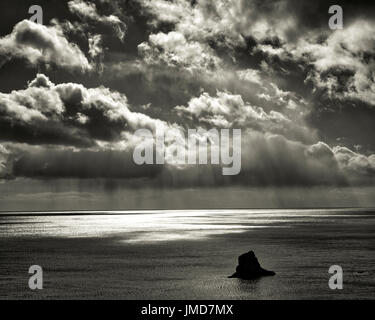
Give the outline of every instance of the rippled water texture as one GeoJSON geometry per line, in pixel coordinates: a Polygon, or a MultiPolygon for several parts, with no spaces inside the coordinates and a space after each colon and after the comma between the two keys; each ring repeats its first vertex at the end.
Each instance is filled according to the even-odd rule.
{"type": "Polygon", "coordinates": [[[131,299],[246,299],[341,298],[374,298],[375,281],[374,277],[375,211],[367,209],[332,209],[328,210],[229,210],[92,212],[4,213],[0,215],[0,298],[108,298],[131,299]],[[253,281],[244,281],[226,278],[235,270],[238,255],[249,250],[254,250],[264,268],[276,271],[277,276],[253,281]],[[29,265],[40,264],[44,270],[45,287],[41,292],[31,292],[27,286],[29,265]],[[335,263],[344,268],[344,291],[333,291],[328,288],[328,268],[335,263]]]}

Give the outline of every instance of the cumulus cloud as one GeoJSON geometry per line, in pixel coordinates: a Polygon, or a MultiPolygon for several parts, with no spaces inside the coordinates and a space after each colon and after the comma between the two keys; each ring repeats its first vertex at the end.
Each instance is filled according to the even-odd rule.
{"type": "Polygon", "coordinates": [[[180,116],[183,115],[194,122],[208,127],[227,128],[238,128],[251,129],[266,133],[267,132],[277,134],[281,134],[292,139],[303,141],[309,140],[314,134],[313,130],[307,127],[302,123],[298,123],[289,119],[286,115],[274,110],[267,112],[262,108],[245,102],[241,96],[219,91],[215,97],[211,96],[207,93],[204,93],[199,97],[191,99],[187,106],[178,106],[174,109],[180,116]]]}
{"type": "MultiPolygon", "coordinates": [[[[144,206],[160,206],[160,189],[172,189],[165,200],[172,207],[170,194],[186,196],[180,187],[191,187],[207,206],[214,203],[201,194],[204,185],[215,200],[219,191],[223,205],[234,205],[225,196],[236,197],[234,190],[241,190],[241,198],[253,197],[246,204],[259,198],[260,190],[272,190],[285,205],[285,190],[291,190],[300,205],[305,205],[306,192],[316,198],[338,199],[330,190],[339,190],[346,205],[367,187],[366,196],[370,198],[375,180],[374,130],[372,124],[375,117],[374,100],[374,21],[373,6],[353,5],[344,0],[344,30],[333,31],[328,28],[328,4],[322,0],[313,1],[229,0],[208,1],[202,0],[71,0],[44,5],[43,10],[50,13],[44,27],[24,20],[13,26],[3,24],[0,41],[0,66],[3,72],[0,82],[0,184],[6,201],[14,208],[27,191],[27,208],[38,209],[45,199],[59,200],[63,207],[68,199],[79,198],[83,208],[92,200],[92,206],[103,205],[103,198],[111,206],[116,206],[104,191],[117,186],[129,188],[140,187],[143,194],[148,192],[144,206]],[[176,149],[183,148],[187,157],[193,155],[181,139],[187,139],[189,129],[201,129],[194,137],[216,150],[221,146],[204,131],[227,129],[242,129],[241,172],[235,176],[223,176],[223,164],[175,164],[176,149]],[[134,134],[137,129],[166,130],[164,165],[135,165],[132,152],[143,140],[134,134]],[[52,189],[52,193],[36,195],[40,190],[37,185],[52,189]],[[88,201],[84,185],[93,191],[88,201]],[[360,191],[354,195],[346,185],[360,191]],[[56,194],[56,190],[69,192],[56,194]]],[[[268,200],[255,200],[256,204],[264,205],[268,200]]],[[[151,137],[150,144],[155,149],[155,141],[151,137]]]]}
{"type": "Polygon", "coordinates": [[[338,162],[341,168],[352,176],[366,177],[370,176],[371,177],[375,177],[375,154],[367,156],[353,151],[348,148],[339,146],[332,149],[338,162]]]}
{"type": "Polygon", "coordinates": [[[343,29],[333,32],[323,41],[318,42],[317,39],[303,39],[292,53],[314,66],[308,77],[318,88],[326,89],[330,97],[347,98],[353,98],[361,100],[369,104],[374,105],[375,95],[375,82],[374,73],[375,63],[373,57],[375,53],[373,44],[375,40],[375,24],[363,20],[359,20],[343,29]]]}
{"type": "Polygon", "coordinates": [[[277,63],[273,66],[262,60],[264,70],[271,72],[280,67],[282,72],[287,74],[289,71],[282,69],[281,64],[295,64],[306,74],[305,82],[313,84],[315,88],[326,92],[329,98],[341,100],[354,99],[359,100],[370,105],[374,105],[375,84],[374,75],[375,64],[373,57],[375,53],[373,48],[375,25],[372,20],[364,20],[363,18],[347,24],[343,30],[318,30],[301,33],[296,42],[284,42],[276,41],[276,45],[272,44],[257,43],[252,50],[254,54],[261,52],[266,58],[277,63]]]}
{"type": "MultiPolygon", "coordinates": [[[[332,99],[356,98],[371,104],[373,100],[373,25],[370,21],[350,24],[345,30],[328,33],[314,30],[295,37],[293,29],[300,26],[300,6],[291,12],[291,1],[226,1],[140,0],[142,21],[129,21],[131,55],[124,48],[128,45],[117,40],[124,40],[126,26],[120,19],[120,9],[111,15],[109,2],[74,0],[68,2],[68,8],[78,22],[66,21],[47,27],[24,21],[18,24],[10,35],[0,39],[2,54],[26,59],[33,64],[53,64],[68,69],[90,70],[91,64],[77,46],[68,42],[62,30],[72,30],[71,39],[79,34],[86,41],[85,48],[90,61],[99,62],[104,67],[102,80],[83,77],[73,81],[64,74],[53,79],[70,79],[56,85],[45,75],[39,74],[22,90],[0,92],[0,140],[3,146],[0,150],[0,176],[87,178],[104,178],[137,179],[167,186],[212,185],[290,186],[339,185],[371,182],[374,178],[374,157],[369,150],[360,153],[328,141],[306,119],[316,102],[311,96],[309,79],[317,90],[324,89],[332,99]],[[223,177],[220,166],[180,166],[168,161],[173,155],[173,140],[166,139],[166,166],[135,166],[131,156],[133,148],[139,142],[133,132],[144,127],[152,131],[162,127],[168,131],[177,129],[186,134],[187,128],[218,129],[242,129],[242,172],[236,177],[223,177]]],[[[121,1],[113,5],[126,8],[121,1]]]]}
{"type": "Polygon", "coordinates": [[[50,87],[51,83],[45,76],[40,75],[34,80],[33,80],[25,90],[14,91],[8,94],[0,93],[0,121],[2,129],[0,136],[0,140],[31,143],[36,144],[42,143],[43,144],[64,144],[82,146],[93,145],[92,139],[79,128],[63,124],[62,118],[65,111],[65,107],[58,93],[50,87]]]}
{"type": "Polygon", "coordinates": [[[126,131],[133,131],[139,128],[149,128],[153,129],[162,122],[141,113],[133,112],[129,109],[129,105],[126,96],[103,87],[86,89],[83,85],[72,83],[65,83],[54,85],[44,74],[38,74],[36,78],[30,82],[27,88],[23,90],[13,91],[8,94],[0,93],[0,121],[2,128],[0,139],[35,144],[58,144],[84,147],[95,146],[98,141],[116,141],[122,138],[122,133],[126,131]]]}
{"type": "MultiPolygon", "coordinates": [[[[373,71],[374,67],[373,50],[374,20],[368,19],[365,6],[361,9],[354,8],[349,4],[344,7],[352,8],[356,15],[361,10],[361,19],[354,19],[347,17],[344,30],[331,31],[327,26],[328,13],[324,20],[321,13],[324,3],[319,1],[314,4],[303,5],[290,1],[273,2],[267,1],[261,3],[257,1],[217,1],[210,3],[203,1],[192,2],[180,0],[169,1],[163,0],[141,0],[144,10],[151,15],[153,25],[157,26],[166,23],[172,24],[175,32],[182,35],[190,42],[194,41],[203,44],[214,43],[218,46],[237,48],[246,45],[245,39],[249,37],[255,41],[250,53],[256,56],[259,52],[264,56],[275,63],[274,67],[268,63],[269,73],[274,68],[278,68],[281,73],[289,74],[288,64],[295,64],[304,72],[308,73],[306,80],[312,82],[316,88],[325,90],[331,98],[358,99],[373,106],[375,88],[373,71]],[[306,14],[309,10],[311,17],[306,14]]],[[[239,77],[259,84],[259,80],[254,72],[245,74],[246,70],[239,70],[239,77]]],[[[290,108],[295,107],[292,102],[290,108]]],[[[263,97],[268,98],[264,93],[263,97]]]]}
{"type": "Polygon", "coordinates": [[[289,6],[288,2],[274,2],[268,1],[261,4],[257,1],[248,1],[244,0],[236,1],[230,1],[224,0],[212,2],[202,1],[198,1],[192,2],[181,0],[168,1],[164,0],[140,0],[143,6],[145,11],[152,15],[153,19],[152,22],[155,26],[161,23],[170,23],[175,25],[175,30],[181,32],[190,39],[199,40],[205,40],[223,38],[222,44],[230,47],[244,44],[244,37],[250,36],[259,40],[262,40],[274,37],[286,38],[289,31],[296,27],[296,20],[294,16],[285,14],[283,19],[280,19],[280,14],[285,13],[289,10],[289,6]]]}
{"type": "Polygon", "coordinates": [[[160,183],[165,186],[205,185],[209,186],[241,184],[258,186],[279,185],[345,185],[350,182],[361,183],[372,181],[374,169],[374,154],[367,157],[343,148],[333,148],[322,142],[301,142],[301,136],[312,134],[309,128],[295,123],[277,111],[267,111],[247,103],[241,96],[219,91],[214,97],[205,92],[185,105],[174,108],[179,117],[177,123],[170,123],[133,111],[125,95],[103,87],[86,89],[82,84],[70,83],[53,84],[45,75],[40,74],[24,89],[0,95],[0,120],[3,128],[0,139],[7,143],[1,147],[1,179],[16,176],[46,178],[94,178],[145,179],[145,183],[160,183]],[[222,176],[221,165],[193,165],[181,166],[169,160],[173,155],[177,140],[167,134],[174,130],[184,134],[191,123],[197,128],[242,128],[242,170],[238,176],[228,177],[222,176]],[[141,140],[133,134],[139,128],[166,130],[166,165],[136,166],[132,157],[134,148],[141,140]]]}
{"type": "Polygon", "coordinates": [[[209,46],[203,44],[195,41],[188,41],[182,33],[173,31],[167,34],[161,32],[157,34],[150,35],[148,42],[143,43],[138,46],[139,51],[147,63],[154,64],[164,64],[171,67],[179,67],[191,71],[211,71],[217,69],[220,63],[220,60],[209,46]]]}
{"type": "Polygon", "coordinates": [[[12,33],[0,39],[0,54],[5,62],[11,58],[19,58],[27,60],[32,65],[42,64],[47,65],[54,65],[63,68],[74,70],[86,71],[92,68],[89,62],[78,46],[68,41],[61,30],[58,26],[46,26],[25,20],[23,20],[14,27],[12,33]]]}

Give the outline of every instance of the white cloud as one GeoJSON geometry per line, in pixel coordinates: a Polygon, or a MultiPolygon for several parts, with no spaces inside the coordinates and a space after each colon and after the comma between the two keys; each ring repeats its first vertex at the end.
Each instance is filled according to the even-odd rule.
{"type": "Polygon", "coordinates": [[[211,48],[204,44],[194,41],[188,41],[182,33],[173,31],[166,34],[161,32],[159,33],[150,35],[148,42],[141,43],[138,47],[139,51],[143,56],[145,61],[150,64],[164,64],[173,67],[181,67],[192,72],[194,71],[203,72],[201,71],[208,72],[217,69],[220,63],[220,59],[215,54],[211,48]]]}
{"type": "Polygon", "coordinates": [[[55,144],[89,146],[95,145],[100,141],[112,142],[122,139],[123,132],[133,132],[140,128],[147,128],[153,130],[157,127],[164,124],[162,120],[154,119],[142,113],[131,111],[126,96],[104,87],[92,88],[85,88],[82,84],[71,83],[53,84],[44,74],[38,74],[36,78],[30,82],[27,88],[23,90],[13,91],[8,94],[0,93],[0,121],[3,126],[2,136],[20,142],[46,144],[44,143],[55,144]]]}
{"type": "Polygon", "coordinates": [[[260,73],[258,70],[250,69],[244,69],[246,70],[241,70],[237,71],[237,74],[241,80],[243,80],[251,82],[262,86],[263,82],[261,78],[260,73]]]}
{"type": "Polygon", "coordinates": [[[243,36],[251,36],[257,40],[261,40],[272,37],[277,37],[284,39],[289,30],[293,30],[296,26],[296,22],[293,16],[285,14],[283,19],[280,19],[280,12],[286,13],[288,9],[286,2],[276,2],[268,3],[265,7],[268,12],[277,12],[279,15],[271,15],[265,16],[260,8],[262,8],[257,1],[242,0],[236,1],[223,0],[210,2],[208,1],[198,1],[193,4],[189,1],[179,0],[168,1],[164,0],[140,0],[143,6],[145,11],[150,13],[154,17],[153,25],[166,22],[175,24],[175,30],[182,33],[191,40],[202,41],[223,36],[225,44],[229,46],[236,46],[244,44],[243,36]]]}
{"type": "Polygon", "coordinates": [[[93,58],[100,57],[103,53],[102,43],[102,39],[101,35],[96,34],[89,37],[89,55],[93,58]]]}
{"type": "Polygon", "coordinates": [[[361,154],[353,151],[345,147],[339,147],[339,146],[332,149],[342,169],[352,174],[363,176],[375,176],[375,154],[367,156],[361,154]]]}
{"type": "Polygon", "coordinates": [[[71,12],[76,14],[82,18],[80,19],[86,20],[90,20],[98,22],[109,26],[115,30],[117,36],[120,40],[124,40],[125,35],[126,31],[126,25],[120,19],[120,18],[114,15],[105,16],[98,13],[95,3],[92,3],[80,0],[74,0],[68,2],[68,6],[71,12]]]}
{"type": "Polygon", "coordinates": [[[5,57],[5,61],[10,58],[22,58],[34,65],[41,63],[48,65],[52,64],[64,68],[84,71],[93,69],[89,62],[77,45],[68,42],[59,26],[46,26],[34,23],[27,20],[23,20],[14,27],[12,33],[0,39],[0,56],[5,57]]]}
{"type": "Polygon", "coordinates": [[[315,35],[300,39],[296,46],[288,49],[296,59],[301,59],[314,67],[307,79],[312,81],[317,88],[325,88],[331,97],[342,98],[353,98],[361,100],[369,104],[374,105],[375,97],[375,62],[372,57],[375,53],[374,40],[375,42],[375,23],[363,20],[358,20],[347,26],[342,30],[331,31],[324,41],[319,41],[315,35]]]}
{"type": "Polygon", "coordinates": [[[178,106],[174,109],[180,116],[184,116],[191,120],[195,121],[202,125],[224,128],[251,128],[258,131],[279,134],[286,136],[293,139],[305,141],[311,140],[315,135],[315,131],[305,126],[303,122],[292,121],[285,115],[275,110],[267,112],[261,107],[249,104],[243,100],[242,96],[218,91],[216,96],[211,96],[207,93],[203,93],[200,97],[192,98],[189,102],[187,106],[178,106]]]}

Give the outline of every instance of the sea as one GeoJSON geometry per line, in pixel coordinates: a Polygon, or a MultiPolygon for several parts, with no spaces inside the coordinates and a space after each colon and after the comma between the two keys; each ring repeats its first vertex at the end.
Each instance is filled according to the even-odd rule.
{"type": "Polygon", "coordinates": [[[262,299],[375,299],[375,208],[341,208],[337,209],[281,209],[171,210],[24,212],[0,212],[0,299],[160,299],[220,299],[247,300],[262,299]],[[238,255],[253,250],[263,268],[276,272],[276,276],[250,280],[228,278],[236,269],[238,255]],[[43,290],[31,290],[29,286],[30,266],[41,266],[43,290]],[[332,289],[329,284],[330,278],[335,275],[329,272],[331,266],[339,266],[342,271],[342,289],[332,289]]]}

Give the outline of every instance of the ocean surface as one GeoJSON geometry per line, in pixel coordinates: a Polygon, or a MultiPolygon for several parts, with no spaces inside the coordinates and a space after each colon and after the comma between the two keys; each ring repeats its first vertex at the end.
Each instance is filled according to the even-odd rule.
{"type": "Polygon", "coordinates": [[[189,210],[167,211],[120,211],[0,213],[0,299],[6,299],[180,299],[375,299],[375,209],[305,209],[301,210],[189,210]],[[238,256],[252,249],[264,268],[275,271],[277,276],[248,281],[226,278],[235,271],[238,256]],[[44,290],[31,291],[28,286],[29,275],[28,270],[31,265],[40,265],[43,269],[44,290]],[[327,284],[331,275],[328,271],[331,265],[339,265],[343,268],[344,290],[331,290],[327,284]]]}

